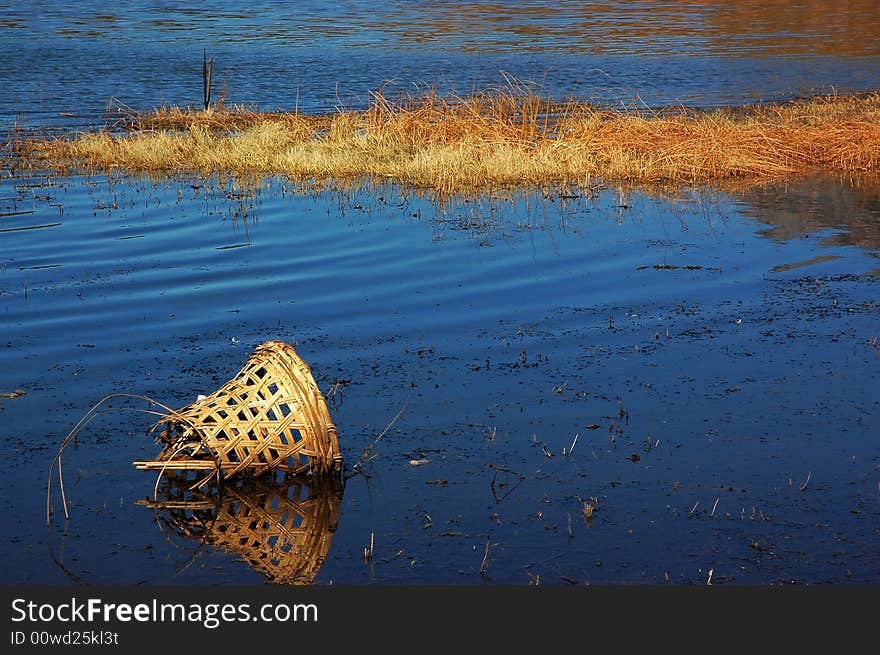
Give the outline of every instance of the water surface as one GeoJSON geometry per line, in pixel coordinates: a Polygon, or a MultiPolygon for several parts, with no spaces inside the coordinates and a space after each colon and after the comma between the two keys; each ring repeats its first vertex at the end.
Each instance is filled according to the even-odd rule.
{"type": "Polygon", "coordinates": [[[324,111],[365,105],[371,91],[413,93],[432,85],[443,91],[464,93],[505,83],[503,73],[558,97],[571,96],[622,105],[731,104],[829,92],[875,89],[880,61],[880,6],[872,0],[789,2],[785,1],[581,2],[342,2],[240,3],[223,0],[195,9],[191,3],[131,1],[90,5],[40,0],[28,4],[0,2],[0,87],[9,90],[0,97],[0,114],[28,123],[78,122],[122,105],[146,111],[160,104],[199,105],[202,101],[201,58],[205,50],[215,58],[214,97],[258,107],[324,111]]]}
{"type": "MultiPolygon", "coordinates": [[[[7,571],[11,581],[62,582],[62,568],[48,565],[41,510],[48,459],[77,418],[104,394],[125,389],[180,407],[232,377],[255,345],[275,337],[294,343],[330,396],[345,460],[353,465],[403,406],[406,410],[370,452],[376,456],[345,486],[328,556],[315,577],[318,582],[526,583],[535,575],[548,582],[698,582],[708,569],[733,582],[876,580],[878,494],[878,307],[876,191],[825,180],[783,189],[792,214],[774,212],[782,188],[730,195],[702,190],[664,199],[613,190],[568,199],[534,192],[460,199],[444,207],[394,186],[295,195],[281,177],[252,182],[93,176],[66,178],[38,188],[6,180],[2,195],[34,213],[4,218],[4,227],[55,226],[4,232],[0,306],[3,313],[2,386],[27,390],[27,396],[3,401],[4,493],[17,499],[7,546],[21,565],[7,571]],[[479,574],[487,541],[492,543],[488,576],[479,574]],[[376,543],[372,561],[362,561],[372,534],[376,543]],[[591,521],[584,520],[584,502],[595,507],[591,521]]],[[[152,495],[154,478],[129,463],[155,455],[158,447],[143,436],[149,417],[111,412],[92,424],[64,465],[74,519],[67,529],[63,562],[80,579],[97,582],[238,582],[262,579],[239,555],[158,529],[155,514],[134,501],[152,495]]]]}
{"type": "MultiPolygon", "coordinates": [[[[441,583],[462,584],[705,583],[711,569],[714,584],[879,581],[880,445],[878,274],[880,188],[875,180],[808,179],[750,189],[619,190],[613,187],[497,190],[442,200],[379,180],[324,187],[273,176],[148,177],[106,172],[57,176],[6,168],[0,183],[0,392],[26,394],[0,398],[0,486],[7,501],[2,548],[5,583],[441,583]],[[223,493],[183,496],[180,481],[166,477],[154,498],[155,477],[130,466],[159,450],[144,434],[150,418],[132,411],[103,413],[64,456],[72,521],[43,526],[46,474],[59,443],[85,411],[107,393],[125,390],[181,407],[236,374],[255,346],[273,338],[293,343],[328,396],[348,469],[362,461],[342,489],[244,482],[223,493]],[[283,556],[261,548],[282,542],[283,556]]],[[[203,48],[215,57],[215,80],[231,102],[321,111],[360,105],[385,82],[404,92],[428,84],[459,92],[499,83],[502,71],[558,94],[618,103],[717,105],[880,87],[877,2],[765,2],[359,3],[214,3],[209,7],[131,2],[88,8],[57,2],[0,3],[0,119],[5,127],[94,126],[110,107],[199,103],[203,48]]]]}

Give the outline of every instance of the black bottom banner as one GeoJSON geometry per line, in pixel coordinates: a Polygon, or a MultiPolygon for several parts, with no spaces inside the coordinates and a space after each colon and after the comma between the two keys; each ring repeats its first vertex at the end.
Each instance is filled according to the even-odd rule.
{"type": "Polygon", "coordinates": [[[700,588],[670,587],[259,587],[68,587],[4,586],[2,590],[6,616],[5,653],[33,649],[99,648],[126,651],[162,648],[254,649],[279,645],[316,648],[383,648],[463,647],[469,649],[485,646],[524,648],[575,645],[600,639],[622,645],[657,645],[657,640],[678,644],[705,640],[752,647],[775,639],[791,648],[798,642],[841,646],[855,641],[859,633],[872,634],[880,587],[700,588]]]}

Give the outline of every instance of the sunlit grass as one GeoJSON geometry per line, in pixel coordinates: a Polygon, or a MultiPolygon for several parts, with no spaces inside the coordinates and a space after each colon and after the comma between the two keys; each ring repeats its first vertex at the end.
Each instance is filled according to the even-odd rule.
{"type": "Polygon", "coordinates": [[[485,187],[588,182],[592,178],[635,183],[700,183],[722,180],[768,180],[817,172],[840,173],[876,173],[880,164],[880,94],[821,97],[784,103],[703,111],[676,107],[659,110],[611,109],[576,101],[557,103],[530,91],[512,90],[459,97],[433,95],[393,99],[375,93],[367,110],[317,115],[254,112],[238,108],[202,111],[167,108],[132,116],[125,131],[84,133],[65,138],[34,141],[27,155],[49,165],[79,165],[135,171],[216,171],[281,173],[296,179],[347,179],[359,176],[383,177],[444,193],[485,187]]]}

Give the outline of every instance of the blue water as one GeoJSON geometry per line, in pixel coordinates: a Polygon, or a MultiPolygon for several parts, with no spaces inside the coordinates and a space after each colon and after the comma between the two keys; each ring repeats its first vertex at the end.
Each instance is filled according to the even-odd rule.
{"type": "MultiPolygon", "coordinates": [[[[383,181],[319,187],[275,177],[148,177],[101,173],[60,177],[4,169],[0,187],[0,392],[27,392],[0,402],[0,487],[7,502],[2,545],[4,583],[252,583],[419,584],[704,583],[711,568],[714,584],[880,581],[877,526],[880,515],[880,277],[880,188],[875,181],[815,178],[748,190],[520,189],[443,199],[383,181]],[[123,390],[181,407],[233,377],[256,345],[274,338],[293,343],[327,395],[348,469],[370,452],[342,490],[245,486],[187,512],[137,502],[153,495],[155,477],[130,465],[156,454],[148,417],[133,411],[104,412],[65,454],[64,475],[72,519],[65,525],[55,487],[53,527],[44,526],[46,475],[59,443],[85,411],[107,393],[123,390]],[[295,577],[297,548],[275,571],[230,545],[201,545],[200,535],[259,510],[274,513],[264,536],[291,519],[320,558],[304,579],[295,577]]],[[[875,3],[852,2],[815,23],[800,14],[787,30],[781,3],[663,3],[529,3],[522,9],[464,3],[307,4],[293,13],[270,3],[218,4],[194,12],[173,4],[121,3],[90,9],[40,2],[0,8],[0,113],[7,125],[92,125],[112,97],[135,108],[200,101],[202,48],[215,57],[215,80],[228,84],[229,101],[320,110],[356,105],[387,79],[403,91],[416,82],[461,90],[499,82],[499,70],[544,84],[551,92],[620,102],[720,104],[802,95],[833,86],[848,90],[878,88],[875,3]]],[[[159,488],[159,501],[177,498],[167,482],[159,488]]]]}
{"type": "Polygon", "coordinates": [[[872,0],[851,0],[846,3],[724,2],[526,2],[485,4],[469,2],[372,2],[240,3],[223,0],[194,8],[191,3],[127,1],[87,5],[38,0],[0,3],[0,115],[29,124],[79,123],[120,105],[146,111],[160,104],[199,105],[202,101],[202,52],[214,57],[214,100],[225,93],[228,103],[272,109],[328,110],[363,106],[380,86],[388,93],[411,93],[429,86],[457,94],[505,84],[505,76],[542,89],[545,93],[624,105],[733,104],[811,94],[876,89],[880,46],[875,25],[880,21],[880,7],[872,0]]]}

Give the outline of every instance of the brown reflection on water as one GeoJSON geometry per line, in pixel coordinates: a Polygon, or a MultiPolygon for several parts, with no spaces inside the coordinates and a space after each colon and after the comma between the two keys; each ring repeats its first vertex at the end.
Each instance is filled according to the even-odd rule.
{"type": "MultiPolygon", "coordinates": [[[[152,7],[148,18],[110,14],[99,4],[93,10],[79,5],[65,9],[51,3],[43,8],[62,20],[56,31],[64,35],[99,37],[118,30],[172,32],[203,30],[207,37],[228,41],[274,40],[295,43],[330,39],[352,44],[371,45],[384,44],[435,45],[468,51],[541,50],[633,55],[637,54],[678,55],[690,52],[726,56],[875,56],[880,54],[880,3],[876,0],[740,0],[733,2],[718,0],[659,0],[591,2],[534,0],[522,2],[373,1],[357,0],[345,3],[309,3],[291,12],[281,12],[272,6],[217,3],[199,9],[171,3],[158,10],[152,7]]],[[[30,13],[14,8],[0,12],[0,25],[22,28],[35,19],[30,13]]]]}
{"type": "Polygon", "coordinates": [[[880,181],[846,182],[829,178],[799,180],[785,184],[739,192],[733,195],[745,204],[744,213],[772,226],[762,233],[769,238],[785,241],[805,237],[831,228],[842,232],[824,240],[827,245],[854,245],[880,255],[880,181]]]}
{"type": "Polygon", "coordinates": [[[674,2],[648,0],[641,2],[527,2],[523,3],[435,2],[421,3],[417,12],[405,3],[392,3],[370,23],[372,27],[394,31],[404,41],[415,43],[451,40],[470,43],[464,49],[499,48],[514,44],[535,49],[574,49],[607,54],[629,54],[649,51],[658,54],[675,54],[696,50],[718,55],[867,56],[880,54],[880,3],[875,0],[806,0],[796,3],[789,0],[742,0],[735,2],[715,0],[681,0],[674,2]]]}
{"type": "Polygon", "coordinates": [[[880,50],[880,3],[875,0],[843,0],[832,2],[825,0],[802,0],[798,2],[787,0],[751,0],[732,2],[691,0],[687,3],[717,7],[710,15],[708,26],[720,49],[726,44],[741,52],[753,52],[757,54],[804,55],[817,54],[841,56],[876,55],[880,50]]]}
{"type": "Polygon", "coordinates": [[[326,559],[337,528],[343,488],[336,480],[313,481],[309,484],[290,478],[280,481],[264,478],[244,479],[220,489],[212,486],[191,490],[193,479],[184,475],[165,475],[156,501],[143,500],[137,502],[155,510],[160,527],[173,533],[238,557],[272,583],[286,585],[310,585],[326,559]]]}

